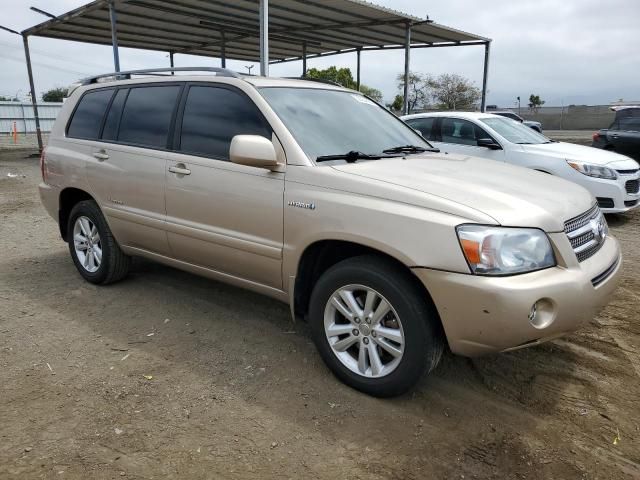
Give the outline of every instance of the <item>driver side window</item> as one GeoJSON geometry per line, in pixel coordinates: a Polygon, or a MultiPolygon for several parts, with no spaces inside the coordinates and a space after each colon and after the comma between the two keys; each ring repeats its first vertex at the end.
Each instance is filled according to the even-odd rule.
{"type": "Polygon", "coordinates": [[[441,133],[442,142],[456,144],[474,146],[478,145],[477,141],[480,139],[492,138],[484,129],[467,120],[455,118],[445,118],[442,120],[441,133]]]}

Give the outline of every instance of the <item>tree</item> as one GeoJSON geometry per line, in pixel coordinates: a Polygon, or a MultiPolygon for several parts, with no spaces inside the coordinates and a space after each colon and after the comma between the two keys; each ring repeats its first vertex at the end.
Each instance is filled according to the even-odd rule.
{"type": "MultiPolygon", "coordinates": [[[[306,77],[331,81],[337,83],[346,88],[357,90],[357,83],[354,79],[351,70],[348,68],[337,68],[336,66],[332,66],[323,70],[314,68],[308,69],[307,72],[306,77]]],[[[377,102],[381,102],[383,98],[383,93],[379,90],[361,83],[359,91],[368,96],[377,102]]]]}
{"type": "Polygon", "coordinates": [[[531,94],[529,98],[529,102],[528,106],[532,112],[537,113],[540,107],[546,103],[545,101],[541,100],[540,96],[538,95],[531,94]]]}
{"type": "Polygon", "coordinates": [[[439,103],[441,108],[452,110],[466,110],[475,109],[477,103],[481,96],[480,90],[474,86],[470,80],[458,74],[442,74],[435,79],[431,80],[431,87],[433,90],[433,97],[439,103]]]}
{"type": "Polygon", "coordinates": [[[307,70],[306,77],[331,81],[339,84],[346,88],[356,89],[356,83],[349,68],[339,68],[332,66],[323,70],[312,68],[307,70]]]}
{"type": "Polygon", "coordinates": [[[58,87],[43,93],[42,98],[44,102],[62,102],[65,97],[66,97],[67,93],[67,89],[58,87]]]}
{"type": "Polygon", "coordinates": [[[392,110],[397,111],[401,111],[403,107],[403,95],[402,95],[397,94],[394,98],[393,102],[389,105],[388,105],[392,110]]]}
{"type": "MultiPolygon", "coordinates": [[[[408,111],[410,112],[417,108],[421,108],[427,105],[431,97],[431,78],[427,75],[410,71],[408,78],[408,111]]],[[[404,73],[397,74],[398,88],[399,92],[404,92],[404,73]]]]}
{"type": "Polygon", "coordinates": [[[374,100],[379,103],[381,103],[383,99],[383,95],[381,91],[375,88],[371,87],[361,84],[360,88],[360,92],[374,100]]]}

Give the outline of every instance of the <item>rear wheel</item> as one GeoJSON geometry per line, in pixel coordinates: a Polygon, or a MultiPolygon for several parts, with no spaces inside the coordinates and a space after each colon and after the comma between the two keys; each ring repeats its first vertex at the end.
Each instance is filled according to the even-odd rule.
{"type": "Polygon", "coordinates": [[[314,340],[323,359],[336,376],[352,387],[369,394],[382,397],[394,396],[405,392],[415,385],[424,373],[435,368],[443,350],[443,341],[436,312],[424,293],[406,271],[392,262],[376,256],[363,256],[346,260],[335,265],[322,275],[315,286],[310,303],[310,321],[314,340]]]}
{"type": "Polygon", "coordinates": [[[80,202],[74,206],[69,217],[68,231],[68,243],[70,252],[76,268],[84,279],[94,284],[106,284],[115,282],[125,277],[129,270],[131,258],[123,253],[114,238],[105,219],[96,203],[90,200],[80,202]]]}

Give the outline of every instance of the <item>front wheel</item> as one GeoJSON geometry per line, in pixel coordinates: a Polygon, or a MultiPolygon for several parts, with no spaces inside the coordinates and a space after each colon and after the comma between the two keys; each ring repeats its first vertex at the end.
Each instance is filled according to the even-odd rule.
{"type": "Polygon", "coordinates": [[[310,306],[310,320],[314,341],[324,361],[337,377],[350,386],[371,395],[382,397],[394,396],[405,392],[415,385],[425,372],[432,370],[438,363],[444,346],[438,317],[432,304],[407,271],[387,260],[376,256],[362,256],[343,261],[332,267],[320,277],[313,291],[310,306]]]}

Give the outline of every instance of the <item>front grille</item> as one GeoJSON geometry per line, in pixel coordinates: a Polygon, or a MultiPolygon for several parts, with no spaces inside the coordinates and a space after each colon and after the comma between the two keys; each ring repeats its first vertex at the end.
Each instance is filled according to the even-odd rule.
{"type": "Polygon", "coordinates": [[[618,173],[622,175],[629,175],[634,174],[640,170],[638,169],[631,169],[627,170],[617,170],[618,173]]]}
{"type": "Polygon", "coordinates": [[[584,213],[565,222],[564,229],[579,263],[593,256],[603,245],[608,230],[606,222],[598,206],[597,204],[584,213]]]}
{"type": "Polygon", "coordinates": [[[625,188],[627,193],[632,194],[637,194],[640,189],[640,180],[636,179],[632,180],[630,180],[625,183],[625,188]]]}

